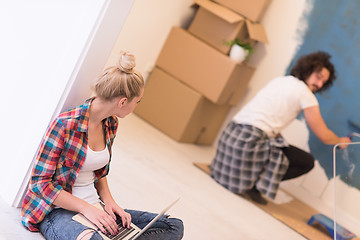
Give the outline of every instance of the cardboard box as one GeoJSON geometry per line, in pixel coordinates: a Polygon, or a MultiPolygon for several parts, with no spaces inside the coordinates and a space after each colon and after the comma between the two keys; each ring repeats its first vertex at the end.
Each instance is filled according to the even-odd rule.
{"type": "Polygon", "coordinates": [[[205,145],[211,145],[216,137],[230,109],[229,105],[216,105],[205,98],[199,93],[185,85],[159,68],[155,67],[148,79],[145,86],[144,96],[141,102],[133,112],[175,140],[180,142],[189,143],[193,143],[205,145]]]}
{"type": "Polygon", "coordinates": [[[155,64],[168,73],[200,93],[213,102],[220,105],[225,104],[238,105],[236,101],[240,95],[244,93],[247,87],[249,81],[255,69],[247,64],[239,64],[186,31],[178,27],[173,27],[155,64]]]}
{"type": "Polygon", "coordinates": [[[242,42],[246,43],[249,42],[254,46],[257,41],[268,43],[267,36],[264,27],[258,23],[253,23],[240,15],[216,3],[206,0],[195,0],[195,3],[199,5],[199,8],[194,18],[189,27],[188,31],[205,42],[217,49],[225,54],[228,54],[230,50],[230,46],[227,46],[226,43],[237,38],[242,42]]]}
{"type": "Polygon", "coordinates": [[[214,1],[219,3],[224,6],[237,12],[250,20],[254,22],[260,22],[262,18],[271,1],[272,0],[214,0],[214,1]]]}

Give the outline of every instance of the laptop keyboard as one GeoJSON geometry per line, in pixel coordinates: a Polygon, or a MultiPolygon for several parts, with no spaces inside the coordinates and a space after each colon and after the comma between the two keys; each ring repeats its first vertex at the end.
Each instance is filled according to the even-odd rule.
{"type": "Polygon", "coordinates": [[[121,217],[116,214],[116,222],[118,226],[119,230],[119,233],[116,235],[111,235],[110,233],[106,233],[105,236],[113,240],[119,240],[123,239],[135,230],[136,229],[130,226],[130,228],[124,228],[121,219],[121,217]]]}

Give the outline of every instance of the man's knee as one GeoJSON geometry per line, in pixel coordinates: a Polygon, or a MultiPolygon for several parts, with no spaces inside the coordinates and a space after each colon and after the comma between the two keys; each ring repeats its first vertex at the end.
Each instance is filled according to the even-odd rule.
{"type": "Polygon", "coordinates": [[[312,169],[314,168],[314,164],[315,160],[313,156],[311,155],[310,155],[307,160],[306,163],[307,172],[308,172],[312,169]]]}

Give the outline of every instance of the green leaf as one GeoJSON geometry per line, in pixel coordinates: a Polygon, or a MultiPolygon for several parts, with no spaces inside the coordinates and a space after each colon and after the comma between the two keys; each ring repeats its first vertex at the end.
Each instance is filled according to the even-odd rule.
{"type": "Polygon", "coordinates": [[[229,46],[233,46],[234,44],[238,45],[243,48],[249,52],[249,56],[254,50],[250,43],[246,43],[240,42],[238,38],[235,39],[230,41],[225,42],[225,45],[229,46]]]}

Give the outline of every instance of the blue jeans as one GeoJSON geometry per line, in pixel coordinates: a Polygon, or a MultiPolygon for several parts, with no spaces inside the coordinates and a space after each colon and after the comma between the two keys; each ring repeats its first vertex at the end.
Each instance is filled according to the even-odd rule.
{"type": "MultiPolygon", "coordinates": [[[[41,234],[48,240],[75,240],[80,233],[89,228],[71,219],[76,213],[61,208],[57,208],[50,212],[39,225],[41,234]]],[[[166,216],[163,216],[159,219],[137,239],[140,240],[148,240],[152,239],[163,240],[182,240],[184,228],[183,223],[180,219],[174,218],[170,218],[166,216]]],[[[125,211],[131,214],[132,222],[141,229],[147,225],[157,214],[147,212],[125,209],[125,211]]],[[[103,239],[96,231],[91,238],[91,240],[98,240],[103,239]]]]}

